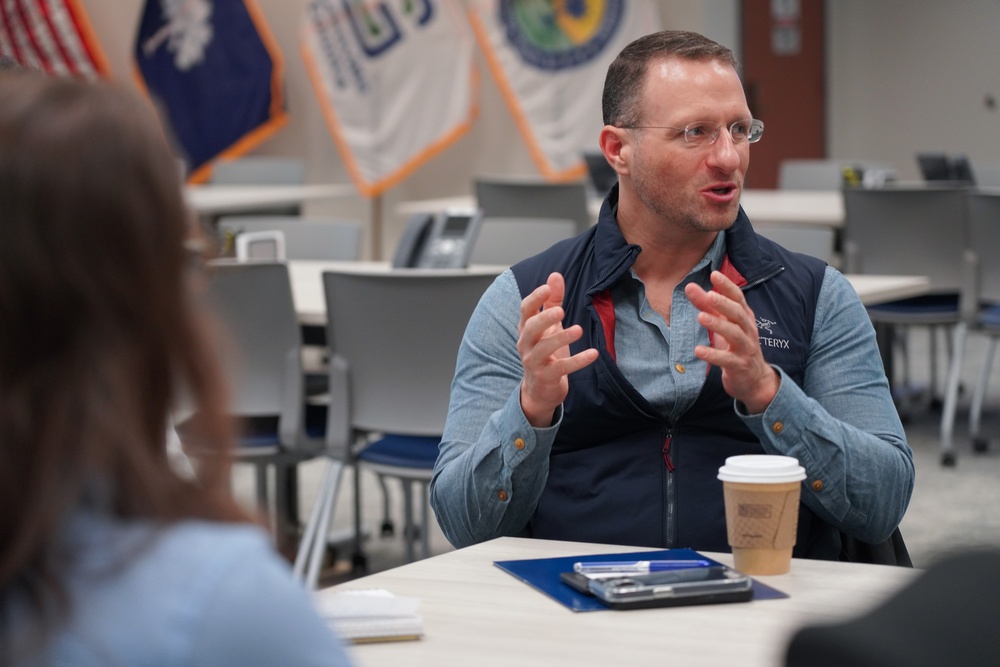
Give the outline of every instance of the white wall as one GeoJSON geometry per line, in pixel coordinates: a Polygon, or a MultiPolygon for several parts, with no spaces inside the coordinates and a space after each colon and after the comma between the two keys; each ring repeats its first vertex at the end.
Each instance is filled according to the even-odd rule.
{"type": "Polygon", "coordinates": [[[919,178],[914,153],[920,149],[967,153],[972,162],[1000,160],[1000,114],[984,105],[986,95],[1000,99],[1000,4],[994,0],[961,0],[953,3],[936,0],[828,0],[828,142],[832,158],[875,159],[894,166],[900,178],[907,180],[919,178]]]}

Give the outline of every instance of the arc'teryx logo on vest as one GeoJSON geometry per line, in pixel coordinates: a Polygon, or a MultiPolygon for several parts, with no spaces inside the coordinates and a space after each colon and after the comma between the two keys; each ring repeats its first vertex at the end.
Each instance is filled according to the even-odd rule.
{"type": "Polygon", "coordinates": [[[756,326],[760,332],[767,332],[770,336],[759,335],[759,340],[762,347],[769,347],[785,349],[790,349],[790,347],[788,339],[778,338],[773,337],[775,325],[778,323],[761,317],[756,317],[756,326]]]}

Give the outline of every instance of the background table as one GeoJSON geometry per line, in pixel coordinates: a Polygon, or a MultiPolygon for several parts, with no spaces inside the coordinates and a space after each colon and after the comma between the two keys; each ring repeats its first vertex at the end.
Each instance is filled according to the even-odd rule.
{"type": "MultiPolygon", "coordinates": [[[[790,574],[758,578],[791,596],[786,599],[688,607],[575,613],[493,565],[493,561],[639,551],[632,547],[510,538],[500,538],[348,582],[318,593],[322,596],[338,590],[381,587],[397,595],[420,597],[425,637],[418,641],[362,645],[351,649],[356,664],[366,667],[499,665],[504,667],[614,665],[719,665],[749,667],[780,665],[791,634],[804,624],[844,619],[868,609],[915,578],[915,569],[821,561],[794,560],[790,574]]],[[[732,564],[729,554],[708,554],[721,562],[732,564]]]]}
{"type": "Polygon", "coordinates": [[[222,214],[246,212],[264,207],[300,204],[310,200],[351,196],[357,194],[352,186],[345,184],[297,185],[207,185],[185,185],[184,194],[185,200],[193,211],[203,216],[216,216],[222,214]]]}
{"type": "MultiPolygon", "coordinates": [[[[327,270],[372,272],[403,271],[428,271],[428,269],[391,269],[389,262],[363,261],[323,261],[289,260],[288,264],[292,283],[293,295],[300,320],[303,324],[324,325],[326,317],[322,278],[322,273],[327,270]]],[[[845,276],[855,288],[863,304],[867,305],[925,294],[929,288],[928,278],[921,276],[890,276],[855,274],[849,274],[845,276]]],[[[473,265],[467,270],[498,275],[508,267],[499,265],[473,265]]]]}
{"type": "MultiPolygon", "coordinates": [[[[844,225],[844,211],[843,196],[840,191],[804,191],[757,189],[743,190],[740,203],[754,226],[785,225],[821,226],[838,228],[844,225]]],[[[431,212],[454,208],[470,208],[476,205],[475,195],[459,195],[432,199],[403,201],[395,208],[398,215],[407,216],[417,213],[431,212]]],[[[595,222],[603,200],[599,198],[588,198],[588,209],[595,222]]]]}
{"type": "Polygon", "coordinates": [[[422,275],[447,274],[457,271],[471,272],[482,275],[498,275],[508,267],[497,265],[473,265],[466,269],[393,269],[389,262],[371,261],[324,261],[290,260],[288,264],[296,309],[302,324],[320,326],[326,324],[326,306],[322,274],[326,271],[373,273],[406,272],[418,272],[422,275]]]}

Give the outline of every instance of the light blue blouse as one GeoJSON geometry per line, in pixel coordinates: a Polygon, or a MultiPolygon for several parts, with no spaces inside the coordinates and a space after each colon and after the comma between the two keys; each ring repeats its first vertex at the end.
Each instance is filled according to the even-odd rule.
{"type": "MultiPolygon", "coordinates": [[[[289,567],[274,551],[265,532],[254,526],[188,520],[159,529],[146,522],[124,522],[80,511],[69,521],[62,545],[72,553],[72,565],[64,574],[71,605],[69,620],[47,636],[43,650],[16,663],[25,665],[122,666],[263,666],[282,665],[339,667],[351,664],[344,648],[313,608],[307,591],[292,579],[289,567]]],[[[13,630],[2,642],[13,649],[13,641],[26,637],[23,608],[9,600],[13,630]]]]}

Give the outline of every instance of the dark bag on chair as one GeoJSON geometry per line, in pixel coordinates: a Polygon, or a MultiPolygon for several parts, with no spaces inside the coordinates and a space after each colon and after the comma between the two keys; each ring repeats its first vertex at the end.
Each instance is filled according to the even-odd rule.
{"type": "Polygon", "coordinates": [[[841,532],[841,539],[842,547],[840,557],[841,561],[909,567],[913,567],[912,563],[898,526],[893,532],[889,539],[884,542],[876,544],[865,543],[841,532]]]}

